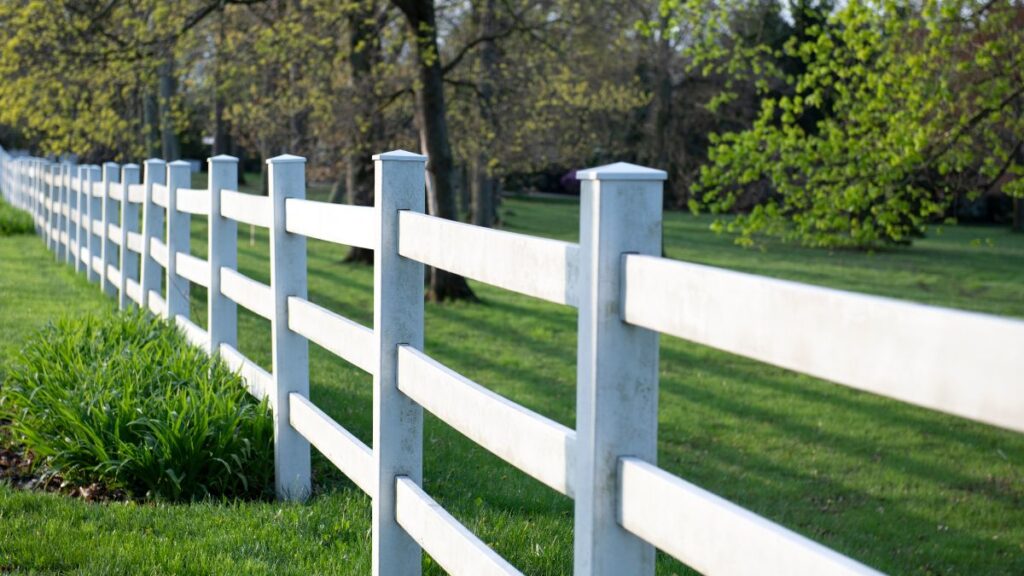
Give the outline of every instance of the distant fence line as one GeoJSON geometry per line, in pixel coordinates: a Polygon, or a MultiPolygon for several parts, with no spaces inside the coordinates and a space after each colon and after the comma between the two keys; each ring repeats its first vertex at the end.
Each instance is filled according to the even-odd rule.
{"type": "Polygon", "coordinates": [[[195,344],[217,354],[242,375],[252,394],[268,398],[274,414],[276,492],[281,499],[302,500],[310,494],[310,443],[372,498],[372,563],[374,575],[415,575],[421,572],[421,547],[453,575],[520,574],[422,490],[422,412],[424,408],[475,442],[541,482],[575,500],[574,570],[577,575],[653,575],[656,547],[705,574],[798,574],[820,576],[877,572],[656,467],[659,331],[863,390],[1013,430],[1024,431],[1024,390],[1020,363],[1024,321],[939,308],[790,282],[661,258],[663,172],[622,163],[582,170],[579,244],[477,227],[423,214],[425,157],[402,150],[375,155],[375,207],[362,207],[305,200],[305,159],[289,155],[269,159],[269,197],[239,193],[235,157],[210,157],[208,188],[190,189],[189,163],[145,160],[143,179],[138,165],[77,166],[28,157],[15,158],[0,149],[0,184],[5,199],[34,215],[36,228],[56,257],[83,272],[124,308],[135,304],[175,322],[195,344]],[[492,392],[432,359],[423,350],[423,265],[441,268],[499,287],[578,309],[576,431],[492,392]],[[307,300],[306,237],[374,250],[374,330],[356,323],[307,300]],[[373,374],[373,447],[368,447],[309,401],[308,340],[373,374]],[[270,286],[242,275],[237,268],[237,222],[270,229],[270,286]],[[273,372],[268,373],[237,350],[237,304],[271,322],[273,372]],[[190,215],[209,217],[207,259],[190,255],[190,215]],[[189,290],[192,283],[208,288],[208,331],[189,318],[189,290]]]}

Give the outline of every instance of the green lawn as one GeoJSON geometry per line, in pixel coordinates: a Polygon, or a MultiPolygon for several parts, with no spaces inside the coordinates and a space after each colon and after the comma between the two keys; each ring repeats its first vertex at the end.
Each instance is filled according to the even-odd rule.
{"type": "MultiPolygon", "coordinates": [[[[662,341],[659,464],[672,472],[886,572],[905,574],[1024,574],[1024,436],[894,402],[664,336],[662,341]]],[[[303,506],[260,503],[174,506],[91,504],[0,488],[0,570],[18,567],[27,571],[252,573],[296,571],[366,574],[369,562],[369,501],[318,455],[313,467],[318,495],[303,506]]],[[[707,231],[709,219],[674,213],[666,217],[665,242],[668,256],[802,281],[1024,318],[1024,237],[995,228],[950,227],[911,248],[871,254],[848,252],[830,253],[771,243],[762,250],[743,249],[707,231]]],[[[567,425],[575,423],[575,313],[571,310],[474,283],[483,304],[426,305],[426,352],[483,385],[567,425]]],[[[496,459],[429,415],[424,432],[425,489],[501,554],[529,575],[571,572],[572,502],[496,459]]],[[[5,358],[32,329],[49,316],[108,306],[96,288],[53,261],[37,239],[0,238],[0,352],[5,358]]],[[[367,325],[372,321],[372,270],[342,263],[346,248],[309,241],[310,299],[367,325]]],[[[369,444],[371,433],[371,378],[311,345],[312,398],[322,409],[369,444]]],[[[503,205],[507,229],[575,241],[579,208],[572,201],[513,199],[503,205]]],[[[266,234],[258,230],[251,246],[248,226],[240,230],[240,269],[262,282],[269,280],[266,234]]],[[[241,311],[241,350],[267,367],[270,355],[269,323],[241,311]]],[[[193,253],[205,255],[205,222],[198,218],[193,227],[193,253]]],[[[659,573],[687,573],[679,564],[659,554],[659,573]]],[[[194,291],[194,318],[204,324],[204,293],[194,291]]]]}

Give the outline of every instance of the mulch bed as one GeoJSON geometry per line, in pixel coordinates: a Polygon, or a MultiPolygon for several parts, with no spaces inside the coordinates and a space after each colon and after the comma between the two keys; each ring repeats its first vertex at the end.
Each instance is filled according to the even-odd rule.
{"type": "Polygon", "coordinates": [[[125,501],[130,500],[128,493],[120,489],[113,489],[98,483],[83,485],[77,484],[64,480],[60,475],[46,472],[39,466],[33,466],[34,458],[32,454],[23,448],[15,445],[7,427],[8,421],[0,421],[0,482],[5,482],[17,489],[34,490],[57,493],[91,502],[125,501]]]}

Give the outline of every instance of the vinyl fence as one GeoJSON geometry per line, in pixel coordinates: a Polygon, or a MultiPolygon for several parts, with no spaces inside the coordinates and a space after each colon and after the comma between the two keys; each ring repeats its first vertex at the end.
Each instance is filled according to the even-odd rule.
{"type": "Polygon", "coordinates": [[[576,244],[472,226],[423,214],[425,156],[399,151],[375,155],[375,207],[358,207],[305,200],[305,159],[286,155],[269,160],[269,197],[239,193],[235,157],[210,157],[208,189],[191,189],[188,163],[146,160],[142,180],[138,165],[73,166],[29,157],[13,158],[0,150],[0,181],[5,199],[35,216],[36,228],[57,259],[76,267],[124,306],[137,305],[176,322],[193,341],[239,370],[253,395],[269,398],[274,414],[276,491],[282,499],[302,500],[310,493],[310,446],[314,446],[372,498],[372,562],[374,575],[418,575],[423,549],[453,575],[519,574],[422,490],[422,414],[424,409],[530,476],[575,500],[574,561],[576,575],[653,574],[656,547],[705,574],[853,575],[877,572],[657,467],[658,332],[668,334],[873,393],[1017,431],[1024,431],[1024,378],[1020,369],[1024,322],[834,290],[661,258],[662,171],[620,163],[581,171],[580,243],[576,244]],[[572,430],[492,392],[423,353],[423,281],[425,264],[578,310],[577,429],[572,430]],[[362,326],[307,300],[306,237],[374,250],[374,328],[362,326]],[[309,401],[309,340],[373,375],[373,447],[364,444],[309,401]],[[236,266],[238,222],[270,229],[270,286],[241,275],[236,266]],[[265,371],[237,351],[237,304],[271,321],[273,373],[265,371]],[[205,260],[189,255],[190,215],[208,216],[209,252],[205,260]],[[208,288],[208,332],[189,319],[189,288],[194,283],[208,288]]]}

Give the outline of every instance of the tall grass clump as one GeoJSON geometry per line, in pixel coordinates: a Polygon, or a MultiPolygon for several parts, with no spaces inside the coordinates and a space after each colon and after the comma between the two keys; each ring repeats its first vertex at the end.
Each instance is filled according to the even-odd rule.
{"type": "Polygon", "coordinates": [[[8,419],[13,438],[35,455],[36,464],[73,482],[101,484],[126,490],[136,498],[190,500],[208,497],[261,497],[267,494],[273,479],[272,421],[266,402],[258,402],[249,395],[238,378],[223,363],[188,343],[177,329],[161,320],[138,313],[113,313],[62,319],[43,328],[29,340],[11,364],[0,392],[0,417],[8,419]]]}
{"type": "Polygon", "coordinates": [[[0,198],[0,237],[22,234],[29,234],[34,232],[34,227],[31,216],[26,212],[18,209],[8,203],[0,198]]]}

